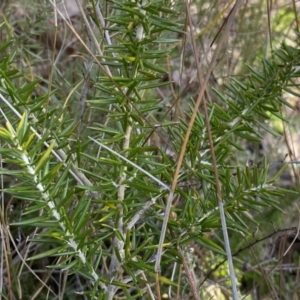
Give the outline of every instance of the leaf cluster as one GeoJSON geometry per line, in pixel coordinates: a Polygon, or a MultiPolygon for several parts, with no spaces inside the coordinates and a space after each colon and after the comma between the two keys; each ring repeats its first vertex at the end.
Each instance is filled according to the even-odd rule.
{"type": "MultiPolygon", "coordinates": [[[[9,224],[18,228],[33,227],[37,234],[31,234],[30,243],[52,245],[45,251],[32,254],[28,261],[51,257],[50,269],[60,269],[79,276],[81,281],[93,283],[85,292],[95,298],[107,297],[111,299],[120,289],[129,300],[132,296],[128,290],[133,287],[137,297],[145,294],[145,287],[155,279],[154,264],[166,202],[174,177],[174,173],[193,107],[186,114],[186,118],[178,121],[157,123],[155,115],[160,107],[156,89],[170,83],[160,80],[166,71],[162,64],[172,51],[174,40],[173,32],[181,33],[181,25],[174,21],[176,14],[170,3],[162,1],[147,2],[111,1],[107,8],[115,13],[107,18],[105,28],[98,19],[96,2],[91,1],[90,15],[102,39],[101,51],[93,57],[93,67],[100,75],[89,78],[93,90],[86,99],[94,122],[88,123],[87,115],[82,115],[80,121],[70,114],[65,106],[58,108],[49,104],[49,93],[33,97],[38,81],[26,81],[14,67],[14,55],[6,54],[0,58],[0,85],[1,99],[7,107],[1,112],[6,124],[0,127],[1,153],[5,165],[1,169],[1,175],[12,176],[18,180],[17,184],[3,187],[3,192],[26,204],[19,221],[9,224]],[[154,134],[161,135],[158,126],[163,128],[168,141],[160,144],[155,143],[154,134]],[[15,78],[23,78],[20,85],[15,83],[15,78]],[[81,121],[86,128],[80,132],[81,121]],[[112,42],[107,38],[106,33],[113,37],[112,42]],[[13,171],[11,165],[17,166],[13,171]]],[[[269,123],[272,114],[286,123],[281,107],[290,106],[282,92],[297,94],[300,52],[297,48],[283,44],[269,60],[262,60],[260,71],[248,65],[250,75],[242,82],[233,78],[227,86],[225,94],[215,89],[215,102],[209,105],[209,118],[228,229],[248,235],[253,212],[269,206],[280,210],[277,199],[289,192],[274,185],[279,173],[269,179],[267,161],[251,166],[243,166],[234,162],[234,156],[244,151],[242,141],[260,143],[264,130],[276,136],[269,123]]],[[[179,250],[195,245],[225,256],[223,244],[215,234],[221,226],[217,194],[207,129],[203,113],[199,110],[189,140],[175,193],[166,235],[160,280],[165,286],[174,286],[180,274],[172,277],[170,267],[182,262],[183,256],[179,250]]],[[[11,41],[0,45],[0,53],[11,46],[11,41]]],[[[3,221],[10,223],[9,216],[5,214],[3,221]]]]}

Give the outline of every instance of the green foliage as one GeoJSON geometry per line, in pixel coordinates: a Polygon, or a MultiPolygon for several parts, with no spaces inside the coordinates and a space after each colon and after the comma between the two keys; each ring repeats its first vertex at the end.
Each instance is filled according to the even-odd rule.
{"type": "MultiPolygon", "coordinates": [[[[0,175],[13,176],[18,182],[2,189],[22,206],[19,220],[12,220],[2,207],[2,218],[13,234],[22,227],[32,245],[44,245],[26,258],[27,263],[47,259],[48,269],[62,270],[71,277],[75,274],[80,282],[80,291],[94,299],[112,299],[119,292],[128,299],[146,296],[155,279],[154,263],[156,258],[166,200],[170,192],[180,152],[194,105],[190,103],[190,110],[178,121],[164,119],[159,125],[155,116],[161,107],[157,89],[168,86],[171,82],[162,80],[166,72],[165,59],[172,55],[176,42],[175,33],[183,34],[182,25],[177,22],[178,8],[171,2],[158,0],[153,2],[111,1],[107,3],[109,12],[115,11],[104,20],[110,24],[104,27],[97,11],[99,7],[94,0],[90,2],[89,14],[98,31],[93,34],[101,41],[101,51],[88,52],[87,57],[92,60],[91,69],[85,68],[85,78],[77,86],[91,85],[91,91],[80,95],[86,97],[87,107],[71,99],[68,107],[68,99],[58,107],[48,100],[56,95],[54,88],[42,93],[41,80],[28,80],[15,68],[14,53],[9,53],[14,41],[4,41],[0,47],[0,96],[4,107],[1,111],[5,125],[0,127],[1,153],[4,165],[0,175]],[[168,136],[163,143],[155,143],[154,134],[168,136]],[[40,93],[34,97],[36,89],[40,93]]],[[[281,210],[277,199],[291,192],[275,185],[279,173],[269,178],[267,161],[251,166],[237,166],[235,156],[244,151],[243,141],[258,143],[263,139],[264,131],[277,136],[270,123],[273,116],[287,122],[281,108],[291,106],[283,95],[283,91],[299,96],[297,80],[299,76],[300,52],[296,46],[283,45],[274,51],[270,59],[262,59],[259,69],[249,66],[249,73],[246,80],[241,81],[235,78],[225,85],[225,93],[215,89],[215,101],[209,104],[209,118],[228,229],[246,235],[255,222],[251,216],[251,212],[271,208],[281,210]]],[[[184,260],[181,250],[195,245],[222,258],[226,255],[222,240],[207,233],[216,233],[221,228],[219,206],[207,129],[203,113],[198,111],[185,154],[169,219],[159,280],[164,292],[169,286],[174,294],[181,276],[176,266],[184,260]]],[[[14,284],[11,288],[14,292],[18,289],[14,284]]],[[[205,294],[205,286],[198,290],[205,294]]]]}

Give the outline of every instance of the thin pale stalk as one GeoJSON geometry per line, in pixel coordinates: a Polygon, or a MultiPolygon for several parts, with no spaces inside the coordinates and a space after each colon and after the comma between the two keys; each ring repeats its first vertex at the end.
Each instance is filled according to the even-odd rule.
{"type": "MultiPolygon", "coordinates": [[[[224,243],[228,261],[230,277],[232,286],[233,300],[238,299],[237,282],[233,265],[233,263],[226,222],[224,210],[224,205],[222,197],[217,165],[212,137],[209,119],[206,102],[204,101],[203,105],[204,107],[205,119],[208,135],[212,158],[212,162],[214,171],[214,175],[216,183],[216,188],[219,204],[220,217],[224,239],[224,243]]],[[[237,1],[234,7],[231,11],[226,23],[224,32],[221,36],[211,62],[206,77],[203,81],[203,76],[200,67],[197,53],[195,39],[192,30],[193,26],[190,12],[188,3],[186,0],[186,5],[188,16],[191,33],[191,39],[193,47],[197,69],[199,80],[201,85],[205,89],[207,81],[205,79],[207,79],[215,65],[217,58],[219,52],[228,34],[231,25],[233,21],[239,5],[241,1],[237,1]]]]}
{"type": "Polygon", "coordinates": [[[142,168],[129,160],[125,157],[121,155],[112,149],[108,147],[107,146],[91,137],[88,138],[90,139],[97,144],[115,155],[124,161],[128,163],[146,175],[154,181],[158,183],[160,186],[169,191],[171,190],[169,186],[164,183],[148,172],[146,171],[142,168]]]}

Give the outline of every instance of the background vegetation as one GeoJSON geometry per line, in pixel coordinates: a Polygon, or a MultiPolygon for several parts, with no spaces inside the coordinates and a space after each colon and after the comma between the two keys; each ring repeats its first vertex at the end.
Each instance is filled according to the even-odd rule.
{"type": "Polygon", "coordinates": [[[0,2],[0,99],[1,125],[0,129],[1,175],[1,268],[0,292],[2,299],[299,299],[299,173],[297,168],[299,155],[299,67],[300,63],[298,5],[297,1],[172,1],[164,0],[118,1],[63,1],[22,0],[0,2]]]}

